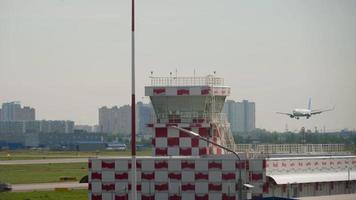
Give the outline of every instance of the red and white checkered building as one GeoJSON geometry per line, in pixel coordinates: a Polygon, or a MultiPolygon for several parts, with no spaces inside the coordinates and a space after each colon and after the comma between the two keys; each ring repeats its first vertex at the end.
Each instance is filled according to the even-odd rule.
{"type": "MultiPolygon", "coordinates": [[[[183,156],[161,157],[138,157],[137,168],[137,183],[138,199],[147,200],[155,199],[156,200],[176,200],[180,199],[189,200],[233,200],[237,199],[237,182],[239,174],[237,170],[242,170],[242,178],[245,179],[251,177],[255,184],[261,185],[261,193],[263,183],[265,179],[262,172],[262,161],[260,161],[260,169],[255,168],[253,173],[248,170],[248,164],[243,160],[240,164],[233,156],[228,155],[224,156],[211,156],[205,157],[183,156]]],[[[130,195],[131,187],[130,183],[131,175],[131,159],[127,158],[105,159],[93,158],[89,160],[89,186],[90,192],[89,199],[94,200],[123,200],[130,199],[130,195]]]]}
{"type": "MultiPolygon", "coordinates": [[[[145,94],[150,97],[155,112],[156,118],[154,122],[148,125],[153,131],[153,156],[147,157],[137,157],[137,200],[238,200],[238,191],[239,169],[242,173],[242,182],[252,185],[251,193],[254,198],[277,196],[276,197],[314,196],[356,192],[356,156],[300,157],[290,157],[268,158],[261,155],[250,156],[247,160],[248,154],[241,154],[241,162],[237,161],[236,157],[226,154],[221,150],[203,141],[191,137],[185,133],[172,128],[172,125],[191,130],[200,135],[230,148],[234,145],[229,129],[229,125],[221,114],[226,96],[230,94],[230,88],[225,86],[222,79],[211,76],[200,78],[180,78],[176,77],[162,78],[152,78],[152,85],[145,88],[145,94]]],[[[89,200],[124,200],[131,199],[131,157],[123,157],[119,158],[89,158],[89,200]]]]}
{"type": "MultiPolygon", "coordinates": [[[[307,196],[319,196],[352,193],[356,193],[356,156],[291,157],[243,159],[240,163],[232,155],[210,156],[172,156],[138,157],[137,164],[137,192],[139,200],[180,200],[238,200],[238,171],[242,169],[242,182],[255,186],[251,191],[254,198],[268,197],[280,197],[291,198],[307,196]]],[[[124,158],[89,158],[89,200],[124,200],[131,199],[130,193],[131,189],[131,157],[124,158]]]]}

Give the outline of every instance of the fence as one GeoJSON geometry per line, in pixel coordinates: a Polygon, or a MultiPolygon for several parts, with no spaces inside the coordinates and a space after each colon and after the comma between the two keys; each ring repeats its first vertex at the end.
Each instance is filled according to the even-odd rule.
{"type": "Polygon", "coordinates": [[[176,76],[168,77],[150,77],[151,79],[151,86],[206,86],[224,86],[224,78],[220,78],[210,75],[203,77],[174,77],[176,76]]]}

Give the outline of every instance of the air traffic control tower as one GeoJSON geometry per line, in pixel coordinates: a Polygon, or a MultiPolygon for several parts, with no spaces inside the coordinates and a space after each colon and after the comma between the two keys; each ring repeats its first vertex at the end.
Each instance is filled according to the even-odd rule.
{"type": "Polygon", "coordinates": [[[224,79],[211,75],[203,77],[151,77],[151,85],[145,87],[145,95],[150,97],[155,113],[156,118],[153,123],[148,125],[153,129],[153,156],[192,156],[207,155],[211,154],[218,155],[224,154],[223,150],[214,146],[210,145],[206,142],[197,138],[192,138],[187,134],[176,129],[169,127],[176,126],[190,130],[231,149],[235,149],[235,144],[230,129],[230,125],[222,111],[226,97],[230,94],[230,87],[224,85],[224,79]]]}
{"type": "Polygon", "coordinates": [[[292,154],[292,147],[305,148],[297,144],[271,144],[264,149],[260,149],[256,152],[249,152],[250,145],[240,145],[236,148],[226,119],[221,113],[226,96],[230,94],[230,88],[224,85],[223,79],[210,75],[205,77],[151,77],[151,85],[144,88],[146,95],[150,97],[155,111],[156,117],[152,124],[149,124],[153,131],[154,156],[137,156],[135,169],[132,157],[94,157],[88,159],[88,200],[229,200],[260,199],[264,197],[282,197],[289,199],[296,197],[313,196],[323,196],[337,194],[356,193],[356,156],[335,154],[292,154]],[[220,150],[203,141],[176,130],[171,126],[176,126],[190,130],[231,149],[237,150],[247,146],[246,153],[239,152],[241,159],[220,150]],[[283,153],[269,154],[269,150],[274,151],[278,149],[287,150],[283,153]]]}

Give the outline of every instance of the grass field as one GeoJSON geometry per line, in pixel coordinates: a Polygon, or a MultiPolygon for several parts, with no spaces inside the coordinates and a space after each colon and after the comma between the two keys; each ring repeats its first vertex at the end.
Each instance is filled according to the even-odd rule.
{"type": "Polygon", "coordinates": [[[0,182],[4,182],[14,184],[37,183],[56,182],[60,182],[60,177],[65,176],[72,177],[76,177],[78,181],[84,176],[88,173],[87,163],[65,163],[61,164],[37,164],[15,165],[0,165],[0,182]]]}
{"type": "MultiPolygon", "coordinates": [[[[129,150],[125,151],[109,151],[91,152],[87,152],[65,151],[57,151],[37,150],[2,150],[4,151],[0,151],[0,160],[19,160],[40,159],[45,159],[66,158],[86,157],[103,156],[127,156],[131,155],[129,150]]],[[[151,149],[147,149],[143,151],[137,151],[137,155],[140,156],[147,156],[152,154],[152,150],[151,149]]]]}
{"type": "Polygon", "coordinates": [[[88,198],[88,191],[86,190],[71,190],[69,191],[63,191],[59,192],[55,191],[32,192],[10,192],[0,193],[0,199],[3,200],[87,200],[88,198]]]}
{"type": "MultiPolygon", "coordinates": [[[[76,177],[79,182],[81,177],[87,175],[87,163],[64,163],[62,164],[32,164],[10,165],[0,165],[0,182],[4,182],[14,184],[39,183],[54,182],[60,181],[60,177],[64,176],[71,177],[76,177]]],[[[0,151],[0,160],[10,160],[33,159],[43,159],[66,158],[86,157],[103,156],[129,156],[131,151],[113,151],[91,152],[82,152],[60,151],[49,151],[27,150],[22,150],[20,151],[0,151]]],[[[151,155],[151,149],[148,149],[144,151],[139,151],[136,153],[140,156],[151,155]]]]}

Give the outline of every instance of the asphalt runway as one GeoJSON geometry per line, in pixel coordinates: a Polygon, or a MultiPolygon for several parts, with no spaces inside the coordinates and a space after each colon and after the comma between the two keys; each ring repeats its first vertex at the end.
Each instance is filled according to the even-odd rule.
{"type": "Polygon", "coordinates": [[[57,188],[79,189],[86,189],[88,188],[88,184],[87,183],[69,182],[59,182],[57,183],[46,183],[26,184],[16,184],[12,185],[12,192],[18,192],[37,191],[48,191],[53,190],[57,188]]]}

